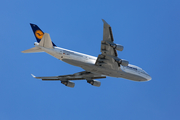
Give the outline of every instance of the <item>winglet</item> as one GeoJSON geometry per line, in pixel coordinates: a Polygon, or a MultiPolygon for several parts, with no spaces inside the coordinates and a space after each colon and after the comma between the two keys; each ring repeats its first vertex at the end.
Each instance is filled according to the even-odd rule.
{"type": "Polygon", "coordinates": [[[35,78],[37,77],[32,74],[31,75],[31,76],[35,78]]]}
{"type": "Polygon", "coordinates": [[[103,23],[109,25],[104,19],[102,19],[103,23]]]}

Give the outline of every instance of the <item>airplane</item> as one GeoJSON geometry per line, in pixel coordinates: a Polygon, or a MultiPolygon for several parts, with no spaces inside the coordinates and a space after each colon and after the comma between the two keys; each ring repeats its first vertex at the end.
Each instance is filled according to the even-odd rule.
{"type": "Polygon", "coordinates": [[[44,33],[37,25],[30,23],[30,25],[36,38],[37,42],[33,43],[35,47],[21,52],[25,53],[45,52],[58,59],[62,61],[75,66],[80,67],[86,71],[84,71],[72,74],[59,76],[41,77],[37,77],[32,74],[31,74],[34,78],[39,79],[41,79],[45,81],[49,80],[52,81],[56,80],[55,81],[59,80],[63,84],[68,87],[74,88],[75,84],[72,80],[87,80],[87,84],[88,83],[94,86],[99,87],[101,84],[101,82],[94,79],[99,79],[106,78],[106,76],[114,77],[119,78],[123,78],[134,81],[149,81],[152,79],[150,75],[141,68],[137,66],[130,64],[127,60],[121,59],[118,56],[117,51],[123,51],[124,46],[117,44],[115,44],[114,41],[111,27],[106,21],[102,19],[103,23],[103,39],[101,42],[101,54],[100,54],[96,57],[89,55],[77,52],[59,47],[58,47],[52,42],[49,34],[48,33],[44,33]]]}

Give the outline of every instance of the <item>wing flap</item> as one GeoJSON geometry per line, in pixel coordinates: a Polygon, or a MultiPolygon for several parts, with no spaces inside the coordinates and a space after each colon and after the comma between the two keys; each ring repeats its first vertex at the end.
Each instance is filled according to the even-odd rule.
{"type": "Polygon", "coordinates": [[[109,69],[118,70],[119,68],[119,66],[117,62],[116,63],[114,57],[100,54],[97,59],[95,65],[104,67],[109,69]]]}

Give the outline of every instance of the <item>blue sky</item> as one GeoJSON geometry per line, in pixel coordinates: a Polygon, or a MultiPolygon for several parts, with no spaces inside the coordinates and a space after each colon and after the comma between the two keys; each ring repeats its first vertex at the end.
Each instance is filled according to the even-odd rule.
{"type": "Polygon", "coordinates": [[[0,53],[1,59],[0,66],[0,73],[1,77],[0,84],[0,120],[41,120],[39,119],[47,120],[65,119],[70,120],[74,119],[97,120],[121,120],[170,120],[180,120],[179,110],[180,106],[180,81],[179,76],[180,72],[179,68],[180,54],[180,1],[176,0],[152,0],[148,1],[142,0],[128,0],[124,1],[120,0],[93,0],[89,1],[85,0],[80,0],[72,1],[68,0],[64,1],[28,0],[11,0],[7,1],[1,1],[0,7],[1,25],[0,33],[1,41],[0,53]],[[152,80],[148,82],[134,82],[126,79],[109,77],[101,80],[101,87],[95,87],[88,84],[84,81],[75,81],[75,88],[67,88],[58,81],[46,82],[32,78],[31,73],[37,76],[65,75],[83,71],[82,69],[68,64],[58,60],[51,56],[45,53],[23,54],[21,51],[31,48],[36,40],[30,27],[29,23],[37,24],[43,31],[49,33],[54,43],[58,46],[91,55],[96,56],[100,53],[100,44],[102,39],[103,25],[101,19],[104,19],[111,25],[115,42],[124,46],[124,52],[118,52],[119,57],[127,60],[132,64],[138,65],[148,72],[152,76],[152,80]]]}

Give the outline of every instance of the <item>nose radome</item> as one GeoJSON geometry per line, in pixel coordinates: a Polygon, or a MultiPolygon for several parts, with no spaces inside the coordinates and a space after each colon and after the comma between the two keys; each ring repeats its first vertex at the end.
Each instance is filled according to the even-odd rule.
{"type": "Polygon", "coordinates": [[[150,75],[148,75],[147,80],[148,81],[150,81],[152,79],[150,75]]]}

